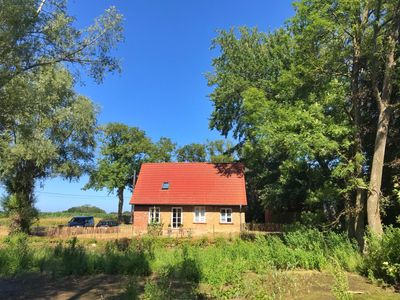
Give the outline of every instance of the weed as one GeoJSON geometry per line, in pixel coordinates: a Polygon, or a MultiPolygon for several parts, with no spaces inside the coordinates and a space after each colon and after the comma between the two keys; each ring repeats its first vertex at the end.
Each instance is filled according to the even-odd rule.
{"type": "Polygon", "coordinates": [[[352,295],[348,292],[349,288],[348,279],[346,274],[343,270],[342,268],[336,260],[333,260],[332,265],[332,274],[334,278],[334,283],[332,287],[332,292],[336,299],[341,300],[349,300],[353,299],[352,295]]]}

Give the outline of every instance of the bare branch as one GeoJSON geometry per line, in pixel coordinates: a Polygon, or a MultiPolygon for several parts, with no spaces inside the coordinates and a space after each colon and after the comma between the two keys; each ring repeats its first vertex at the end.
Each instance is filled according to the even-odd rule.
{"type": "Polygon", "coordinates": [[[42,0],[36,12],[37,17],[40,13],[46,1],[47,0],[42,0]]]}

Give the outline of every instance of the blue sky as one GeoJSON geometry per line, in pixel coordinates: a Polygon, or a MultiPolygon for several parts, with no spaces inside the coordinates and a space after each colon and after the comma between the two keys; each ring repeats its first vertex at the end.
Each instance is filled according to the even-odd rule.
{"type": "MultiPolygon", "coordinates": [[[[207,96],[211,90],[207,85],[204,74],[212,70],[211,59],[219,54],[216,50],[210,51],[211,40],[215,37],[217,29],[228,29],[234,26],[244,26],[257,27],[263,31],[269,31],[281,26],[293,13],[291,1],[277,0],[134,0],[69,0],[69,9],[79,27],[87,26],[109,6],[114,5],[124,16],[125,42],[121,44],[115,54],[122,60],[122,74],[107,75],[103,84],[98,85],[85,78],[85,85],[79,85],[75,88],[81,93],[89,97],[100,106],[99,123],[120,122],[143,129],[154,141],[163,136],[168,137],[180,145],[220,138],[219,133],[208,129],[208,119],[213,108],[207,96]]],[[[64,210],[76,205],[89,204],[98,206],[109,212],[117,210],[117,199],[115,195],[108,195],[106,191],[99,192],[80,190],[87,180],[84,176],[77,182],[69,182],[57,178],[43,182],[37,186],[37,207],[42,211],[55,211],[64,210]]],[[[127,190],[124,209],[127,211],[130,194],[127,190]]]]}

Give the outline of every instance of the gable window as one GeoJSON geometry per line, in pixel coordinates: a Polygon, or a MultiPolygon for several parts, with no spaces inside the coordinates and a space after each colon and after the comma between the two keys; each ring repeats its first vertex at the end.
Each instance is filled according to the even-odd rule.
{"type": "Polygon", "coordinates": [[[163,182],[162,186],[162,190],[168,190],[169,188],[169,182],[163,182]]]}
{"type": "Polygon", "coordinates": [[[149,224],[156,223],[160,223],[160,207],[150,207],[149,210],[149,221],[148,219],[149,224]]]}
{"type": "Polygon", "coordinates": [[[230,208],[222,208],[220,211],[220,223],[232,223],[232,209],[230,208]]]}
{"type": "Polygon", "coordinates": [[[194,210],[194,222],[197,223],[205,223],[206,221],[206,212],[205,207],[195,207],[194,210]]]}

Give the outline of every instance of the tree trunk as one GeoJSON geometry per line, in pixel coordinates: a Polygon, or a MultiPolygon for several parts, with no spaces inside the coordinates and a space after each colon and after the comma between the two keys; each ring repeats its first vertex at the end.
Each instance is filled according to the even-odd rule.
{"type": "Polygon", "coordinates": [[[124,187],[120,187],[119,189],[118,187],[118,200],[119,198],[118,207],[118,223],[122,223],[122,216],[123,208],[124,196],[123,198],[124,187]]]}
{"type": "MultiPolygon", "coordinates": [[[[392,23],[389,28],[386,45],[387,51],[386,60],[383,75],[383,80],[381,90],[379,87],[377,76],[379,70],[375,59],[372,70],[372,86],[375,98],[377,102],[379,111],[379,116],[377,129],[370,177],[369,192],[367,203],[368,222],[372,232],[379,235],[383,234],[380,212],[380,205],[381,187],[386,145],[389,128],[390,118],[394,108],[390,103],[393,85],[396,79],[395,74],[395,69],[397,57],[398,43],[400,27],[400,4],[398,4],[392,14],[392,23]]],[[[378,23],[379,19],[374,23],[374,47],[375,53],[380,28],[378,23]]]]}
{"type": "Polygon", "coordinates": [[[380,235],[383,233],[381,220],[380,213],[380,205],[379,203],[381,191],[382,175],[383,171],[386,142],[388,134],[388,129],[391,113],[391,109],[386,107],[380,110],[374,150],[371,172],[369,188],[369,193],[367,203],[368,223],[373,233],[380,235]]]}
{"type": "Polygon", "coordinates": [[[16,166],[14,175],[7,179],[6,179],[4,184],[8,195],[4,202],[4,206],[10,218],[10,233],[23,232],[30,233],[30,228],[32,224],[38,217],[38,212],[34,205],[35,200],[34,193],[35,175],[35,164],[31,161],[27,161],[16,166]]]}
{"type": "MultiPolygon", "coordinates": [[[[353,132],[353,158],[355,165],[355,170],[354,177],[357,178],[355,190],[355,201],[348,204],[348,234],[350,238],[356,238],[360,248],[363,244],[364,230],[364,214],[365,192],[360,185],[364,180],[362,161],[363,152],[361,128],[362,124],[361,115],[360,73],[361,67],[361,47],[363,30],[360,30],[360,32],[356,33],[353,38],[353,59],[351,79],[351,91],[353,132]]],[[[359,26],[363,29],[368,19],[368,9],[365,8],[362,14],[359,26]]]]}
{"type": "Polygon", "coordinates": [[[354,225],[355,231],[355,237],[357,241],[359,247],[362,252],[364,248],[364,237],[365,225],[366,203],[367,194],[366,190],[361,188],[357,188],[356,201],[355,206],[356,210],[355,215],[355,221],[354,225]]]}

